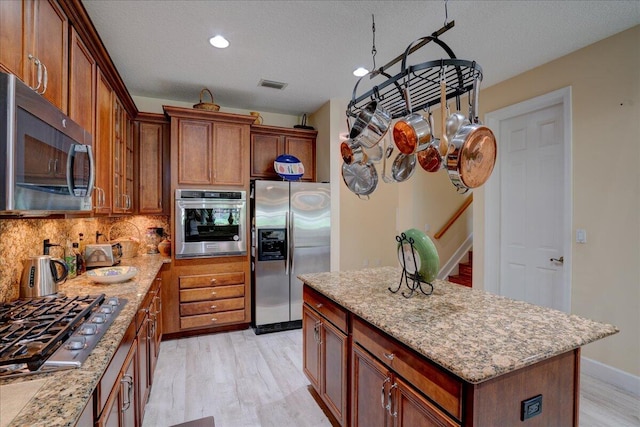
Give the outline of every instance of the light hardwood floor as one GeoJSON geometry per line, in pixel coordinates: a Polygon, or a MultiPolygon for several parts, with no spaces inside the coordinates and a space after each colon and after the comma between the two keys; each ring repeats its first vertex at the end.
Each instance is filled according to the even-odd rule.
{"type": "MultiPolygon", "coordinates": [[[[308,390],[308,382],[302,371],[302,335],[300,330],[281,332],[256,336],[252,329],[162,342],[152,390],[146,409],[143,427],[164,427],[208,416],[214,416],[216,427],[330,427],[331,424],[308,390]]],[[[586,375],[581,376],[580,426],[585,427],[617,427],[640,426],[640,399],[586,375]]]]}

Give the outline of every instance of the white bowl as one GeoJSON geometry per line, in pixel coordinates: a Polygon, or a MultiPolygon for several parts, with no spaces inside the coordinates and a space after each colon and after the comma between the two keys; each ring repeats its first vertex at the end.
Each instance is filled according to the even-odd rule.
{"type": "Polygon", "coordinates": [[[134,277],[138,272],[137,268],[130,266],[117,266],[113,267],[107,267],[90,270],[88,270],[86,274],[90,280],[97,283],[105,283],[109,284],[116,283],[120,283],[128,280],[134,277]]]}

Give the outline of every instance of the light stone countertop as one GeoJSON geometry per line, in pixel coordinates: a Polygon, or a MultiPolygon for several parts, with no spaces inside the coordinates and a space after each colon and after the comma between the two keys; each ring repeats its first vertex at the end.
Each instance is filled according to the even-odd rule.
{"type": "Polygon", "coordinates": [[[170,258],[166,258],[159,255],[143,255],[121,261],[122,266],[136,266],[140,270],[134,278],[119,284],[98,284],[90,281],[85,274],[67,281],[59,287],[59,292],[70,296],[103,294],[126,299],[127,303],[81,367],[73,369],[0,380],[0,397],[8,407],[21,409],[17,415],[0,414],[0,425],[5,426],[55,427],[74,426],[103,374],[157,274],[164,263],[170,262],[170,258]],[[39,387],[29,387],[25,382],[38,380],[39,387]],[[29,393],[12,393],[18,387],[25,390],[30,389],[29,393]],[[12,419],[4,419],[12,415],[12,419]]]}
{"type": "MultiPolygon", "coordinates": [[[[305,283],[345,308],[469,383],[479,383],[566,352],[618,332],[616,327],[559,311],[514,300],[444,281],[435,280],[433,294],[427,296],[417,292],[410,298],[403,297],[400,292],[393,294],[387,288],[398,288],[402,270],[394,267],[382,267],[355,271],[305,274],[298,277],[305,283]]],[[[409,291],[403,283],[403,290],[409,291]]]]}

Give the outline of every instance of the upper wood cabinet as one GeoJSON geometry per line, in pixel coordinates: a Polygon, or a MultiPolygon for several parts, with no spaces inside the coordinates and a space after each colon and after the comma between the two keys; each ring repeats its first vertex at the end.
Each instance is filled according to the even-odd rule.
{"type": "Polygon", "coordinates": [[[133,171],[134,167],[133,160],[134,155],[133,140],[131,133],[131,122],[127,114],[118,98],[114,96],[113,103],[113,170],[112,193],[113,197],[112,204],[112,212],[117,213],[129,213],[133,212],[133,203],[134,175],[133,171]]]}
{"type": "Polygon", "coordinates": [[[249,125],[255,118],[248,116],[225,113],[216,113],[199,110],[165,106],[165,112],[171,117],[171,166],[172,188],[205,186],[248,186],[249,176],[248,172],[249,162],[249,125]]]}
{"type": "Polygon", "coordinates": [[[113,130],[113,100],[114,94],[109,83],[100,70],[98,70],[97,80],[96,103],[96,129],[94,141],[94,151],[96,170],[95,178],[94,201],[93,201],[95,213],[110,213],[111,207],[112,152],[113,130]]]}
{"type": "Polygon", "coordinates": [[[0,1],[0,69],[9,73],[14,74],[25,82],[24,71],[25,67],[24,54],[27,42],[27,35],[24,27],[27,17],[27,8],[32,5],[31,3],[16,1],[0,1]]]}
{"type": "Polygon", "coordinates": [[[80,38],[76,30],[72,27],[70,36],[69,81],[69,88],[68,113],[69,117],[85,129],[95,136],[95,97],[96,91],[95,87],[96,81],[96,62],[84,43],[80,38]]]}
{"type": "Polygon", "coordinates": [[[136,205],[140,214],[155,214],[168,213],[168,193],[169,185],[168,180],[169,124],[164,115],[148,113],[141,113],[136,117],[134,135],[136,142],[136,156],[138,165],[137,178],[137,190],[136,205]]]}
{"type": "Polygon", "coordinates": [[[317,131],[285,128],[261,125],[252,125],[251,130],[251,141],[250,152],[251,157],[250,166],[251,178],[264,179],[281,179],[274,170],[273,163],[278,156],[286,153],[296,157],[304,164],[305,172],[301,179],[303,181],[315,181],[316,141],[317,131]]]}

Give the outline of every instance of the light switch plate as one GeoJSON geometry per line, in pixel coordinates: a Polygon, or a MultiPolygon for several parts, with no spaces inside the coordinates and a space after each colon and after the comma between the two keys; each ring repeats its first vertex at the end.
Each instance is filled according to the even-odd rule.
{"type": "Polygon", "coordinates": [[[584,229],[577,229],[576,232],[576,242],[579,243],[586,243],[586,230],[584,229]]]}

